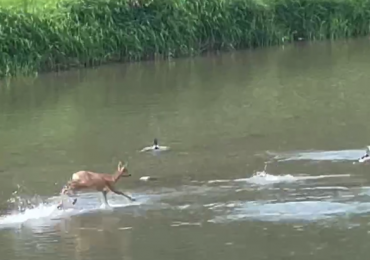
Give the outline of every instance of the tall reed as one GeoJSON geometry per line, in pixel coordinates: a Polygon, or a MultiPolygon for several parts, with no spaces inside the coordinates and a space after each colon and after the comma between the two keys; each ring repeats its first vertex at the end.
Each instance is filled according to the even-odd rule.
{"type": "Polygon", "coordinates": [[[57,70],[80,66],[90,66],[113,61],[124,61],[146,59],[157,57],[175,57],[193,55],[210,50],[225,50],[274,45],[299,39],[312,40],[333,39],[368,35],[370,28],[370,0],[196,0],[60,0],[43,0],[42,5],[32,6],[41,2],[33,1],[26,4],[14,6],[7,0],[0,0],[0,68],[0,76],[14,76],[18,74],[26,75],[43,71],[57,70]],[[1,1],[7,1],[6,5],[1,1]]]}

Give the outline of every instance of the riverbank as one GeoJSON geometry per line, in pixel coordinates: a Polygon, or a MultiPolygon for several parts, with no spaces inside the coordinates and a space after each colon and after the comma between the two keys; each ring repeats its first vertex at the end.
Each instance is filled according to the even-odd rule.
{"type": "Polygon", "coordinates": [[[0,47],[0,76],[27,75],[44,71],[53,71],[75,67],[92,66],[115,61],[134,61],[159,57],[175,57],[196,55],[205,51],[239,49],[275,45],[294,41],[301,38],[305,40],[317,40],[364,36],[370,32],[370,0],[276,0],[272,1],[244,0],[114,0],[64,0],[57,2],[44,0],[40,2],[26,0],[18,3],[5,0],[0,9],[0,47]]]}

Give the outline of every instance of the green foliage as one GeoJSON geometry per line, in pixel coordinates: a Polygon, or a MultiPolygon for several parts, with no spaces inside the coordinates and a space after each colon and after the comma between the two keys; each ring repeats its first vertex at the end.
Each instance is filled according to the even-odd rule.
{"type": "Polygon", "coordinates": [[[78,66],[91,66],[112,61],[138,60],[159,57],[174,57],[194,55],[204,51],[234,49],[274,45],[299,39],[312,40],[333,39],[368,35],[370,28],[370,0],[201,0],[63,0],[58,2],[51,0],[0,0],[0,77],[21,74],[25,75],[42,71],[58,70],[78,66]]]}

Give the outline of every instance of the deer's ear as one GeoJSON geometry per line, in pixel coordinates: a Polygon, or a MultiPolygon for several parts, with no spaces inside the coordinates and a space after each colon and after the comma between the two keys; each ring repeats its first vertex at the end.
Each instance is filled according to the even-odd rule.
{"type": "Polygon", "coordinates": [[[118,166],[118,170],[120,170],[122,165],[122,163],[123,162],[119,161],[118,166]]]}

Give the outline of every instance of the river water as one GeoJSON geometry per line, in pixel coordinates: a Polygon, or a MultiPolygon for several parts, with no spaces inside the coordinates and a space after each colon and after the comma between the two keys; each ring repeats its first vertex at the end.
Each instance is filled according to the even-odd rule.
{"type": "Polygon", "coordinates": [[[369,114],[370,51],[368,39],[346,41],[306,43],[221,54],[212,54],[197,58],[103,66],[95,69],[45,74],[33,80],[21,78],[0,86],[0,259],[80,259],[99,260],[133,259],[137,260],[240,259],[367,259],[370,253],[368,242],[370,238],[370,165],[354,163],[364,152],[370,131],[369,114]],[[119,180],[116,187],[137,198],[133,204],[118,195],[108,195],[111,208],[102,208],[100,193],[82,193],[75,207],[66,203],[65,210],[57,210],[56,205],[60,200],[59,192],[72,173],[80,170],[113,173],[119,160],[126,161],[132,177],[119,180]],[[138,151],[152,143],[154,138],[171,149],[157,153],[138,151]],[[157,177],[152,181],[139,181],[142,176],[157,177]]]}

